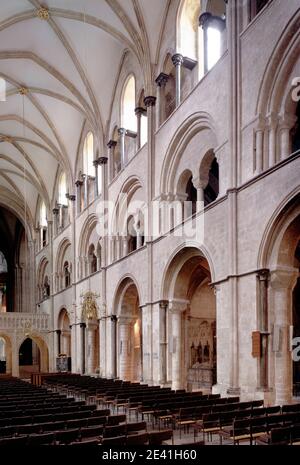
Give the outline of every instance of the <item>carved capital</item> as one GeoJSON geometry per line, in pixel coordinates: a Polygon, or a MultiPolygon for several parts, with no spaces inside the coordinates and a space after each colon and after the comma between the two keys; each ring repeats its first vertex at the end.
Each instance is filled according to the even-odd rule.
{"type": "Polygon", "coordinates": [[[50,17],[50,14],[48,9],[44,7],[42,7],[37,10],[37,15],[39,19],[48,21],[50,17]]]}
{"type": "Polygon", "coordinates": [[[176,66],[181,66],[183,63],[184,59],[183,55],[182,55],[178,53],[177,53],[172,56],[172,61],[175,67],[176,66]]]}
{"type": "Polygon", "coordinates": [[[111,140],[107,143],[108,148],[110,149],[114,148],[117,144],[117,141],[111,140]]]}
{"type": "Polygon", "coordinates": [[[121,136],[125,136],[126,134],[126,129],[124,128],[119,128],[118,130],[118,134],[121,136]]]}
{"type": "Polygon", "coordinates": [[[182,299],[175,299],[169,302],[169,308],[172,314],[173,313],[177,313],[175,314],[182,313],[188,309],[190,302],[190,301],[182,299]]]}
{"type": "Polygon", "coordinates": [[[135,115],[137,116],[146,115],[147,112],[145,108],[141,107],[137,107],[136,109],[135,107],[135,115]]]}
{"type": "Polygon", "coordinates": [[[75,183],[76,187],[79,187],[83,185],[83,181],[79,180],[78,179],[75,183]]]}
{"type": "Polygon", "coordinates": [[[20,87],[18,91],[20,95],[26,96],[28,94],[29,90],[29,89],[25,87],[20,87]]]}
{"type": "Polygon", "coordinates": [[[161,72],[155,80],[156,84],[160,87],[164,87],[168,81],[170,76],[165,73],[161,72]]]}
{"type": "Polygon", "coordinates": [[[154,96],[148,96],[144,98],[144,103],[147,108],[150,107],[155,106],[156,102],[156,97],[154,96]]]}
{"type": "Polygon", "coordinates": [[[98,159],[98,163],[99,165],[103,165],[107,164],[108,160],[108,158],[104,156],[99,158],[98,159]]]}
{"type": "Polygon", "coordinates": [[[278,290],[289,290],[293,288],[296,283],[299,273],[298,269],[294,268],[282,267],[271,272],[271,285],[273,289],[278,290]]]}

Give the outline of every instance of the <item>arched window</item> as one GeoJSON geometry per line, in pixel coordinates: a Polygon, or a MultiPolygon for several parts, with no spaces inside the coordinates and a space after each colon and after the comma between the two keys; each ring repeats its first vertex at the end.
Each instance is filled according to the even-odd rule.
{"type": "Polygon", "coordinates": [[[40,219],[39,217],[40,222],[40,226],[43,227],[47,227],[48,223],[47,222],[47,213],[46,206],[44,202],[42,202],[40,208],[40,219]]]}
{"type": "Polygon", "coordinates": [[[46,246],[47,242],[47,229],[48,225],[47,218],[47,213],[46,206],[44,202],[42,202],[40,206],[39,219],[40,233],[41,231],[40,240],[40,246],[41,248],[46,246]]]}
{"type": "Polygon", "coordinates": [[[83,174],[85,174],[89,176],[95,176],[95,168],[93,164],[94,158],[94,137],[92,132],[89,132],[86,137],[84,142],[83,153],[83,174]]]}
{"type": "Polygon", "coordinates": [[[89,273],[92,274],[96,272],[97,272],[97,257],[95,253],[95,248],[93,244],[91,244],[89,248],[88,254],[89,264],[89,273]]]}
{"type": "Polygon", "coordinates": [[[178,52],[185,56],[195,60],[199,60],[198,49],[198,39],[202,38],[197,36],[202,34],[201,29],[199,29],[200,1],[198,0],[184,0],[181,4],[179,12],[179,21],[177,35],[178,35],[177,46],[178,52]]]}
{"type": "Polygon", "coordinates": [[[130,253],[136,250],[137,248],[137,242],[136,231],[134,225],[134,220],[133,216],[130,216],[127,221],[127,227],[128,247],[128,253],[130,253]]]}
{"type": "Polygon", "coordinates": [[[296,111],[296,115],[297,119],[294,127],[291,132],[292,148],[292,153],[296,152],[296,151],[300,150],[300,102],[298,102],[296,111]]]}
{"type": "Polygon", "coordinates": [[[187,183],[186,190],[187,197],[186,199],[188,210],[188,216],[192,215],[196,213],[197,205],[197,190],[194,186],[192,181],[192,177],[190,177],[187,183]]]}
{"type": "Polygon", "coordinates": [[[121,107],[121,126],[126,129],[137,133],[137,121],[135,113],[136,102],[135,97],[135,79],[132,74],[127,80],[124,87],[123,92],[121,107]]]}
{"type": "Polygon", "coordinates": [[[1,250],[0,253],[0,273],[7,273],[8,269],[7,266],[7,262],[3,253],[2,252],[1,250]]]}
{"type": "Polygon", "coordinates": [[[254,19],[254,18],[266,5],[269,1],[270,0],[250,0],[250,20],[254,19]]]}
{"type": "Polygon", "coordinates": [[[211,165],[209,172],[209,177],[208,184],[204,191],[204,202],[205,206],[216,200],[218,196],[219,192],[219,166],[216,158],[214,158],[211,165]]]}
{"type": "Polygon", "coordinates": [[[71,283],[70,274],[69,264],[67,260],[64,264],[63,270],[64,278],[64,282],[65,288],[69,287],[71,283]]]}
{"type": "Polygon", "coordinates": [[[67,192],[67,185],[66,178],[66,174],[63,172],[60,177],[59,179],[58,194],[58,203],[61,205],[67,206],[68,204],[66,196],[67,192]]]}
{"type": "Polygon", "coordinates": [[[50,296],[50,286],[48,276],[45,276],[43,288],[43,298],[46,299],[50,296]]]}
{"type": "Polygon", "coordinates": [[[179,8],[177,28],[177,52],[183,56],[198,62],[198,78],[201,79],[205,73],[211,69],[221,57],[223,50],[223,32],[225,28],[225,23],[226,5],[224,0],[208,0],[206,3],[198,0],[183,0],[179,8]],[[199,17],[200,19],[200,27],[199,24],[199,17]]]}

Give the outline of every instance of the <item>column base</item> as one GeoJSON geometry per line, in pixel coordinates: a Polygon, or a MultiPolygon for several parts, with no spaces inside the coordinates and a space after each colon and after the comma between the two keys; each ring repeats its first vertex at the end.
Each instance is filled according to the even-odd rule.
{"type": "Polygon", "coordinates": [[[230,396],[240,396],[241,393],[241,389],[238,387],[231,387],[227,389],[227,394],[230,396]]]}

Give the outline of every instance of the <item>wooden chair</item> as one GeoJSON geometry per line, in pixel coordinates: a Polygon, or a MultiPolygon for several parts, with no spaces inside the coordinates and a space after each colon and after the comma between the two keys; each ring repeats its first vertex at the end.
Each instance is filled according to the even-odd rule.
{"type": "Polygon", "coordinates": [[[168,440],[172,439],[172,445],[174,444],[173,431],[174,430],[167,429],[169,430],[153,431],[152,431],[148,433],[149,441],[149,445],[162,445],[163,442],[168,440]]]}
{"type": "Polygon", "coordinates": [[[138,446],[148,444],[149,439],[148,437],[148,433],[140,433],[136,434],[128,435],[126,439],[126,445],[129,446],[138,446]]]}

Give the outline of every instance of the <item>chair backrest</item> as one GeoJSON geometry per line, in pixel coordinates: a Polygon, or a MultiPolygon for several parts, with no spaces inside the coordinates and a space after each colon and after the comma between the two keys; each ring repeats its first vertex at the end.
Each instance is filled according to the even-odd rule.
{"type": "Polygon", "coordinates": [[[106,438],[102,438],[101,444],[107,446],[113,445],[120,446],[124,446],[126,443],[126,436],[117,436],[119,437],[106,438]]]}
{"type": "Polygon", "coordinates": [[[149,445],[161,445],[163,441],[167,440],[172,439],[173,435],[173,430],[164,430],[162,431],[153,431],[148,433],[149,439],[149,445]]]}
{"type": "Polygon", "coordinates": [[[119,425],[115,426],[106,426],[103,433],[103,437],[114,437],[121,436],[126,434],[126,425],[119,425]]]}
{"type": "Polygon", "coordinates": [[[47,433],[45,434],[30,435],[28,438],[28,440],[27,445],[32,446],[42,445],[47,444],[51,444],[53,443],[55,438],[55,434],[53,433],[47,433]]]}
{"type": "Polygon", "coordinates": [[[140,431],[145,430],[147,429],[147,425],[146,422],[139,422],[135,423],[129,423],[126,425],[126,429],[127,433],[132,432],[136,432],[140,431]]]}
{"type": "Polygon", "coordinates": [[[120,425],[118,424],[122,423],[126,421],[126,416],[125,414],[122,414],[118,415],[112,415],[107,417],[107,424],[111,426],[116,425],[120,425]]]}
{"type": "Polygon", "coordinates": [[[148,438],[148,433],[137,433],[139,434],[135,434],[127,436],[126,443],[126,445],[130,446],[135,445],[143,445],[148,444],[149,439],[148,438]]]}
{"type": "Polygon", "coordinates": [[[271,444],[289,444],[291,440],[291,427],[284,427],[280,428],[276,428],[271,430],[271,436],[270,434],[271,440],[271,444]]]}
{"type": "Polygon", "coordinates": [[[103,426],[94,426],[96,427],[81,428],[80,433],[81,438],[95,438],[101,436],[103,433],[103,426]]]}

